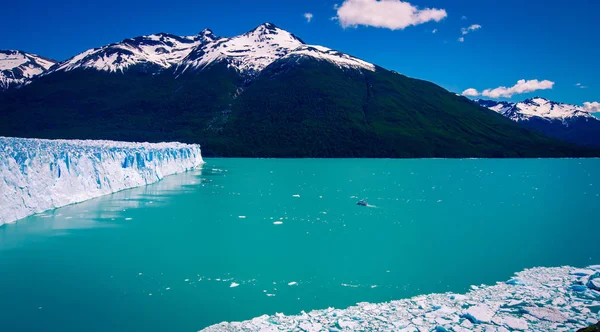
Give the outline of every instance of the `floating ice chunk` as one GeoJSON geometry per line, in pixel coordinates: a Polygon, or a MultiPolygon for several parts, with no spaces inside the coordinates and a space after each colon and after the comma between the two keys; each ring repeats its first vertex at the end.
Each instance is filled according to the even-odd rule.
{"type": "Polygon", "coordinates": [[[479,305],[468,308],[464,315],[464,317],[468,319],[473,323],[487,323],[491,321],[495,313],[489,306],[485,305],[479,305]]]}
{"type": "Polygon", "coordinates": [[[245,216],[238,216],[239,219],[244,219],[247,217],[245,216]]]}
{"type": "Polygon", "coordinates": [[[594,279],[590,279],[587,284],[587,287],[594,290],[599,291],[600,291],[600,275],[599,277],[594,279]]]}
{"type": "Polygon", "coordinates": [[[555,322],[564,322],[569,318],[557,308],[539,307],[526,307],[522,309],[527,313],[541,320],[545,320],[555,322]]]}
{"type": "Polygon", "coordinates": [[[284,223],[281,221],[276,221],[272,223],[275,225],[280,225],[284,223]]]}
{"type": "Polygon", "coordinates": [[[124,219],[127,221],[129,221],[133,219],[134,218],[129,217],[124,219]]]}
{"type": "Polygon", "coordinates": [[[360,285],[356,285],[343,283],[341,285],[345,287],[358,288],[359,286],[360,285]]]}
{"type": "Polygon", "coordinates": [[[506,283],[512,285],[523,286],[526,284],[523,281],[518,278],[513,278],[506,282],[506,283]]]}
{"type": "Polygon", "coordinates": [[[579,276],[589,276],[594,274],[595,272],[594,270],[588,269],[576,269],[572,271],[571,274],[579,276]]]}
{"type": "Polygon", "coordinates": [[[509,329],[516,330],[527,330],[528,326],[527,321],[521,318],[513,317],[509,316],[507,317],[503,317],[503,322],[509,329]]]}
{"type": "Polygon", "coordinates": [[[297,285],[297,282],[293,281],[291,282],[289,282],[288,285],[290,286],[297,285]]]}
{"type": "Polygon", "coordinates": [[[275,294],[268,293],[267,295],[266,293],[266,296],[271,297],[275,296],[275,294]]]}
{"type": "Polygon", "coordinates": [[[234,288],[239,286],[239,284],[235,282],[233,282],[230,284],[230,288],[234,288]]]}
{"type": "Polygon", "coordinates": [[[294,194],[293,197],[298,198],[301,196],[298,194],[294,194]]]}
{"type": "Polygon", "coordinates": [[[340,329],[351,330],[356,330],[358,326],[358,322],[348,319],[340,319],[337,321],[337,325],[340,329]]]}
{"type": "Polygon", "coordinates": [[[323,328],[322,324],[310,322],[305,321],[300,323],[299,326],[301,330],[309,332],[314,332],[321,331],[323,328]]]}

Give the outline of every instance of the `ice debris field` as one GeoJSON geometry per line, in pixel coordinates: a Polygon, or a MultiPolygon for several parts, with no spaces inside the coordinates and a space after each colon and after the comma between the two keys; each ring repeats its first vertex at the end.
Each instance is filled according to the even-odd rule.
{"type": "Polygon", "coordinates": [[[201,154],[200,146],[180,143],[133,143],[91,140],[48,140],[0,137],[0,225],[26,217],[30,215],[118,191],[157,182],[165,176],[182,172],[198,167],[204,163],[201,154]]]}
{"type": "Polygon", "coordinates": [[[509,281],[490,286],[472,286],[470,291],[463,295],[450,293],[424,295],[408,299],[379,304],[361,303],[343,310],[333,309],[317,310],[292,316],[277,313],[272,316],[265,315],[243,322],[225,322],[208,327],[203,331],[384,331],[521,331],[573,331],[598,322],[600,306],[600,264],[583,269],[569,267],[549,268],[533,268],[518,273],[509,281]]]}

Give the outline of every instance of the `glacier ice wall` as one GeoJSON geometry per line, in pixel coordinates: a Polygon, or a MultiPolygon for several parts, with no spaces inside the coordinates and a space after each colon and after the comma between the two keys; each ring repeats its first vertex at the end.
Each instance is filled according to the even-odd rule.
{"type": "Polygon", "coordinates": [[[126,189],[149,184],[159,181],[165,176],[190,170],[203,164],[200,146],[180,143],[133,143],[109,141],[79,140],[47,140],[0,137],[0,225],[14,221],[36,213],[126,189]]]}

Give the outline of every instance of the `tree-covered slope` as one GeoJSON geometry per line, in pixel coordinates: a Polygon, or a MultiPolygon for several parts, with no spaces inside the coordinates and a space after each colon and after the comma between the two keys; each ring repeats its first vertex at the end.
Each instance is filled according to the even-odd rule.
{"type": "Polygon", "coordinates": [[[414,79],[379,68],[375,71],[342,70],[328,63],[307,58],[280,60],[269,67],[243,92],[233,107],[233,113],[222,134],[226,144],[218,150],[230,155],[254,156],[423,157],[516,157],[585,155],[590,152],[542,136],[522,128],[492,111],[478,107],[467,99],[451,93],[429,82],[414,79]]]}
{"type": "Polygon", "coordinates": [[[377,67],[375,71],[341,67],[330,62],[298,55],[285,57],[271,64],[254,77],[248,78],[223,62],[216,62],[200,70],[181,73],[129,69],[126,73],[112,73],[81,69],[47,75],[22,88],[0,93],[0,135],[43,138],[83,138],[137,141],[176,141],[200,143],[206,155],[268,157],[511,157],[590,156],[599,152],[576,147],[545,137],[528,130],[492,111],[482,108],[431,83],[410,78],[377,67]]]}

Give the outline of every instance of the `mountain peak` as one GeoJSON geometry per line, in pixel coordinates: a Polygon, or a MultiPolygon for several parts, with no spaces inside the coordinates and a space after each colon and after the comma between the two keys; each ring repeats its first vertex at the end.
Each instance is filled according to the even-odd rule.
{"type": "Polygon", "coordinates": [[[32,54],[16,50],[0,50],[0,90],[9,88],[11,86],[18,86],[29,83],[32,78],[45,72],[57,62],[32,54]]]}
{"type": "Polygon", "coordinates": [[[79,54],[72,58],[60,63],[52,72],[91,68],[102,71],[113,72],[123,72],[129,68],[140,65],[147,67],[155,67],[159,69],[168,68],[177,63],[187,56],[194,47],[201,44],[213,41],[212,35],[192,36],[179,36],[162,32],[149,35],[129,38],[117,43],[110,44],[100,48],[91,49],[79,54]]]}
{"type": "Polygon", "coordinates": [[[289,32],[276,26],[275,24],[266,22],[260,25],[241,36],[250,36],[263,37],[267,39],[285,40],[286,39],[295,41],[301,44],[306,44],[300,38],[289,32]]]}
{"type": "Polygon", "coordinates": [[[202,30],[199,34],[200,35],[205,36],[209,35],[213,35],[213,31],[209,28],[206,28],[202,30]]]}

